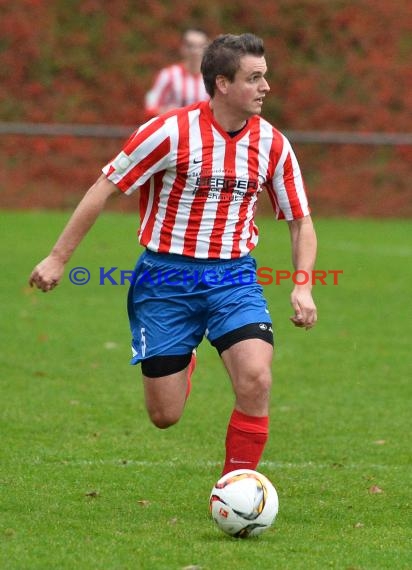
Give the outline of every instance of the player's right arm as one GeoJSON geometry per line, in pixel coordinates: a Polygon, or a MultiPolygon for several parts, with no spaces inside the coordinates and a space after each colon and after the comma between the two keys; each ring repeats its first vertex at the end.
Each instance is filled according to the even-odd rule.
{"type": "Polygon", "coordinates": [[[110,196],[119,192],[115,184],[108,180],[105,175],[101,175],[92,187],[88,190],[83,198],[78,205],[60,236],[48,256],[39,263],[33,270],[29,279],[29,283],[31,287],[35,286],[45,292],[54,288],[60,281],[63,275],[65,266],[68,261],[75,250],[94,223],[103,209],[110,196]]]}

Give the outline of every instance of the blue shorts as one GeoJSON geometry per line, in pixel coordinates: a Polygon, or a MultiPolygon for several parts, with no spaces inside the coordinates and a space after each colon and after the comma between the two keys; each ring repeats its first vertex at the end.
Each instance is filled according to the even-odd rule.
{"type": "Polygon", "coordinates": [[[256,261],[249,255],[233,260],[198,260],[181,255],[156,253],[146,250],[139,259],[136,265],[128,296],[128,312],[132,337],[132,364],[137,364],[143,360],[154,356],[181,355],[187,354],[197,347],[205,336],[212,342],[223,335],[251,323],[272,322],[261,285],[256,282],[256,261]]]}

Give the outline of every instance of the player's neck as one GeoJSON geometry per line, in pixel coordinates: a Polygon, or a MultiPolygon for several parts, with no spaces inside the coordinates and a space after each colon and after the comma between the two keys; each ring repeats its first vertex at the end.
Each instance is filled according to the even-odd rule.
{"type": "Polygon", "coordinates": [[[247,121],[249,117],[235,113],[231,112],[225,107],[220,105],[215,101],[210,101],[210,107],[214,117],[215,121],[227,132],[234,132],[239,131],[245,126],[247,121]]]}
{"type": "Polygon", "coordinates": [[[194,62],[184,61],[183,64],[183,66],[187,72],[193,75],[198,75],[200,72],[200,67],[198,63],[194,62]]]}

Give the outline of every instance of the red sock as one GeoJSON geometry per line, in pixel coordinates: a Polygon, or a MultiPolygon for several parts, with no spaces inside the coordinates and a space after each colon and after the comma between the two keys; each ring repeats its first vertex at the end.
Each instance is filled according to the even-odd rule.
{"type": "Polygon", "coordinates": [[[191,386],[192,386],[191,382],[191,378],[193,374],[196,367],[196,353],[195,350],[192,354],[191,360],[189,364],[188,373],[187,385],[186,392],[186,401],[191,391],[191,386]]]}
{"type": "Polygon", "coordinates": [[[234,470],[243,468],[256,470],[258,464],[264,449],[268,437],[269,427],[269,420],[268,416],[259,417],[246,415],[241,412],[234,410],[229,422],[226,439],[226,457],[222,475],[234,470]]]}

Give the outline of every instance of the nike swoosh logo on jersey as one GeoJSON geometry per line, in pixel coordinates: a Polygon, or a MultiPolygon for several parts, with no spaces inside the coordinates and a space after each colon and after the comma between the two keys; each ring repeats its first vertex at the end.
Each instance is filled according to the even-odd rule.
{"type": "Polygon", "coordinates": [[[193,163],[196,164],[198,164],[202,162],[202,159],[193,159],[193,163]]]}

